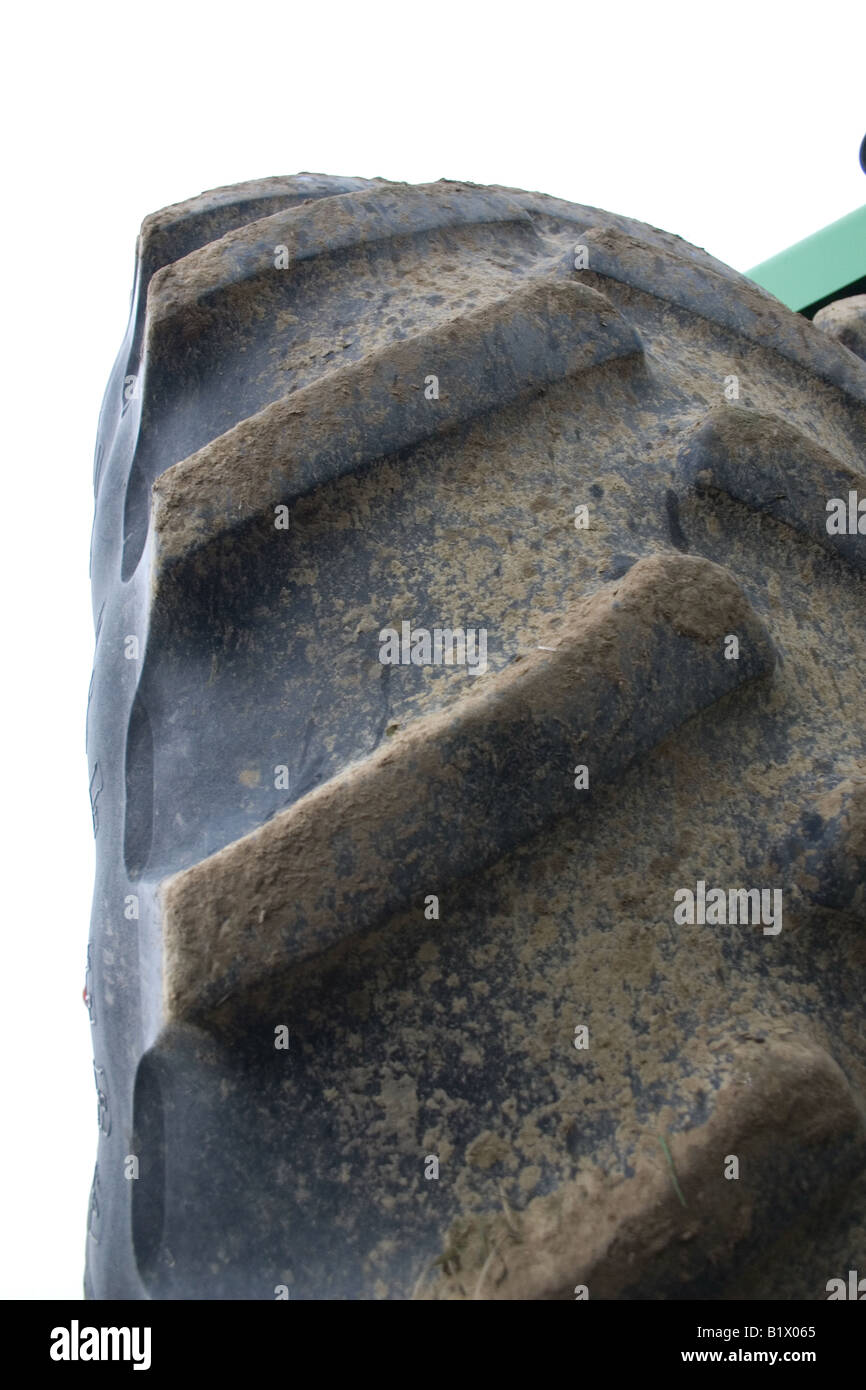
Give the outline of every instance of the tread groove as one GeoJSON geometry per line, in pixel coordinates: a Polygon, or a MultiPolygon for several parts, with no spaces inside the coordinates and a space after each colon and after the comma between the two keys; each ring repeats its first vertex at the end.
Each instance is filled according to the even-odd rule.
{"type": "Polygon", "coordinates": [[[345,938],[347,920],[354,934],[405,906],[445,864],[453,877],[491,863],[576,804],[570,771],[583,746],[591,750],[593,784],[608,782],[674,727],[741,684],[771,671],[775,656],[765,631],[727,571],[702,558],[669,555],[638,561],[622,581],[608,586],[583,605],[556,635],[556,651],[537,650],[471,691],[447,711],[418,719],[401,735],[235,844],[166,881],[163,887],[166,1005],[169,1016],[194,1018],[228,993],[243,991],[278,967],[319,953],[345,938]],[[742,652],[737,662],[723,660],[722,639],[730,631],[740,632],[742,652]],[[425,806],[424,816],[415,819],[413,806],[425,806]]]}
{"type": "Polygon", "coordinates": [[[677,472],[681,484],[698,492],[722,492],[755,511],[763,513],[801,533],[861,573],[866,573],[866,538],[858,534],[830,534],[827,530],[827,503],[835,497],[847,500],[851,490],[866,498],[866,478],[777,416],[743,407],[727,407],[711,413],[693,433],[678,455],[677,472]]]}
{"type": "Polygon", "coordinates": [[[662,257],[656,247],[609,226],[590,228],[583,238],[589,249],[589,267],[580,274],[593,274],[635,288],[735,332],[758,346],[773,349],[781,356],[829,382],[858,401],[866,403],[866,366],[807,320],[788,311],[779,301],[755,284],[740,278],[735,295],[729,278],[685,253],[669,251],[662,257]]]}
{"type": "Polygon", "coordinates": [[[540,391],[555,382],[605,363],[642,356],[640,338],[601,294],[573,281],[538,278],[501,300],[428,333],[402,341],[275,403],[160,475],[153,486],[156,586],[168,569],[245,523],[272,515],[275,504],[290,504],[327,483],[442,433],[481,414],[540,391]],[[425,379],[429,372],[439,376],[442,397],[434,401],[425,398],[425,379]]]}

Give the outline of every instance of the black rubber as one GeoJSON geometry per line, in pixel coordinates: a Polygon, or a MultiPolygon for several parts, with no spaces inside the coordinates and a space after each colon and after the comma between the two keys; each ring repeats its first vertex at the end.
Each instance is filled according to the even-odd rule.
{"type": "Polygon", "coordinates": [[[92,576],[97,643],[87,728],[97,868],[86,991],[93,1026],[100,1137],[88,1222],[86,1291],[89,1298],[574,1298],[827,1298],[827,1281],[862,1263],[864,1202],[866,769],[863,612],[866,521],[866,366],[853,352],[699,249],[641,223],[536,194],[443,181],[426,187],[304,174],[219,190],[147,218],[140,233],[130,326],[104,399],[96,450],[92,576]],[[781,890],[782,923],[678,921],[676,894],[709,887],[781,890]],[[487,663],[382,663],[384,631],[484,631],[487,663]],[[837,498],[847,529],[827,528],[837,498]]]}

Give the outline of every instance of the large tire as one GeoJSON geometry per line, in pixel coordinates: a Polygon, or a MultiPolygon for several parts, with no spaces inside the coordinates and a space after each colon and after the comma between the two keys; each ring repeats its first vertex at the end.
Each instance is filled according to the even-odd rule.
{"type": "Polygon", "coordinates": [[[97,644],[87,735],[98,864],[86,997],[92,1014],[101,1134],[90,1206],[86,1290],[94,1298],[574,1298],[576,1286],[600,1298],[827,1298],[827,1282],[864,1263],[866,728],[863,536],[828,532],[828,501],[865,495],[866,367],[853,353],[701,250],[642,224],[540,195],[447,182],[426,186],[302,175],[219,190],[146,219],[141,232],[131,322],[99,418],[92,573],[97,644]],[[381,630],[484,628],[488,664],[385,664],[381,630]],[[699,883],[725,891],[725,923],[682,920],[699,883]],[[762,919],[732,889],[780,889],[762,919]]]}

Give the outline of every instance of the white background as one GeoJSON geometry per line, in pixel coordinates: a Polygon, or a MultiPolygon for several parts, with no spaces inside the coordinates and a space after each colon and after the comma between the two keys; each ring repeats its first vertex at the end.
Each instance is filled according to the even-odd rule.
{"type": "Polygon", "coordinates": [[[4,635],[3,802],[5,811],[2,1196],[2,1297],[44,1298],[80,1296],[87,1199],[97,1141],[88,1019],[81,999],[94,863],[83,728],[93,642],[88,586],[92,451],[102,391],[125,328],[137,229],[144,214],[217,185],[302,170],[423,182],[445,177],[533,189],[623,213],[678,233],[742,270],[866,202],[857,153],[866,125],[866,20],[862,3],[701,3],[485,4],[464,0],[244,3],[88,3],[23,5],[5,21],[3,272],[4,409],[3,544],[4,635]]]}

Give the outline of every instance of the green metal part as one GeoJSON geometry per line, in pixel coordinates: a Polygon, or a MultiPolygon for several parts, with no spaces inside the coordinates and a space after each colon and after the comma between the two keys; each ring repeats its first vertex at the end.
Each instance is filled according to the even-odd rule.
{"type": "Polygon", "coordinates": [[[866,204],[746,272],[747,276],[772,293],[791,309],[798,312],[830,299],[838,292],[856,284],[866,276],[866,204]]]}

